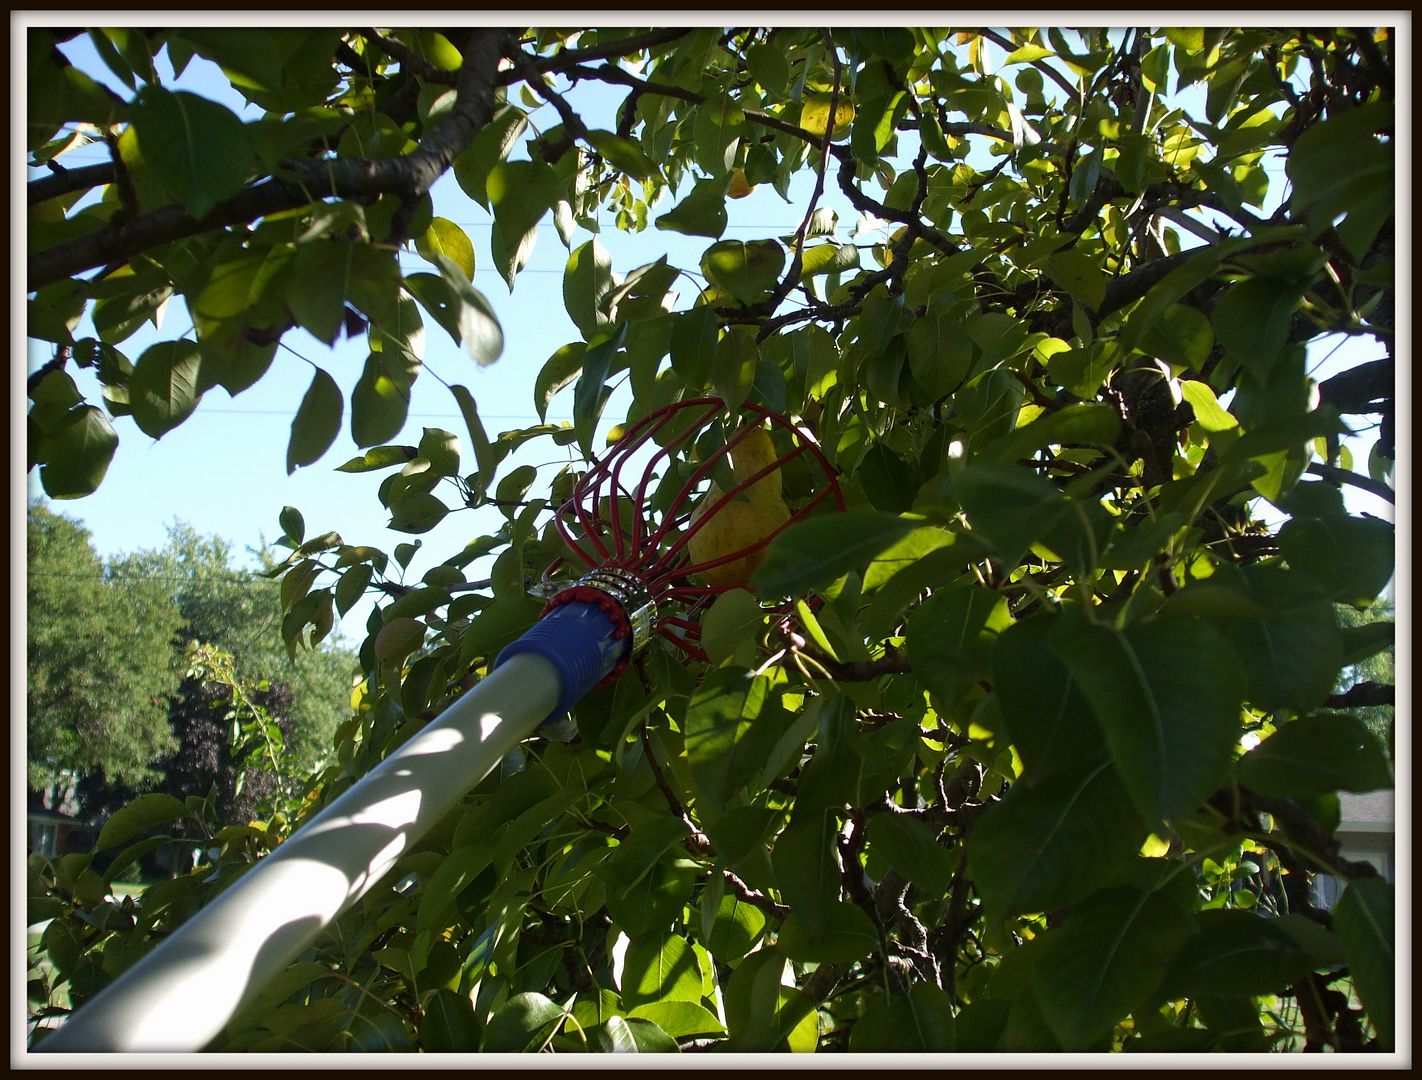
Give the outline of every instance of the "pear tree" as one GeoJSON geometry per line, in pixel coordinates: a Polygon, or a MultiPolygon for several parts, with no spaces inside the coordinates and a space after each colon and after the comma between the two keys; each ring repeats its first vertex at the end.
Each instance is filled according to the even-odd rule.
{"type": "MultiPolygon", "coordinates": [[[[1394,574],[1395,530],[1384,512],[1395,496],[1396,28],[703,26],[586,28],[332,27],[27,30],[27,335],[43,355],[29,377],[28,466],[51,499],[81,498],[103,484],[119,442],[203,424],[202,398],[261,385],[285,342],[362,343],[354,385],[315,351],[310,385],[291,401],[286,468],[359,473],[408,541],[342,537],[294,507],[279,514],[283,634],[293,651],[320,642],[355,604],[371,601],[359,687],[328,760],[291,803],[256,821],[216,821],[200,800],[152,800],[116,814],[94,853],[29,863],[31,916],[51,920],[30,982],[34,1035],[93,995],[469,686],[540,613],[537,583],[562,552],[548,521],[607,429],[682,399],[720,396],[728,436],[759,407],[790,418],[826,454],[845,500],[781,531],[747,581],[700,613],[708,659],[691,662],[657,646],[518,751],[224,1029],[212,1051],[833,1052],[1381,1051],[1397,1049],[1394,891],[1384,871],[1339,846],[1340,794],[1391,788],[1390,755],[1339,695],[1339,675],[1392,648],[1393,621],[1339,616],[1375,608],[1394,574]],[[565,401],[573,420],[492,431],[465,374],[447,381],[458,430],[424,428],[408,413],[426,342],[460,352],[456,371],[512,362],[521,331],[489,296],[491,282],[539,288],[523,271],[549,220],[568,251],[560,302],[580,336],[537,363],[534,408],[565,401]],[[113,897],[89,862],[165,836],[202,837],[211,861],[138,899],[113,897]],[[454,510],[496,510],[490,530],[442,552],[416,582],[403,579],[419,539],[454,510]],[[784,196],[790,231],[731,230],[741,198],[784,196]],[[171,84],[189,64],[209,64],[247,107],[239,110],[171,84]],[[193,332],[131,349],[163,305],[186,311],[193,332]],[[84,40],[114,77],[100,82],[69,58],[84,40]],[[1330,911],[1311,884],[1321,874],[1344,883],[1330,911]],[[65,167],[79,144],[106,151],[99,164],[65,167]],[[362,451],[345,463],[327,453],[344,431],[362,451]],[[623,241],[663,250],[635,263],[618,254],[623,241]],[[542,447],[543,470],[513,464],[523,446],[542,447]]],[[[762,518],[801,498],[790,474],[762,518]]]]}

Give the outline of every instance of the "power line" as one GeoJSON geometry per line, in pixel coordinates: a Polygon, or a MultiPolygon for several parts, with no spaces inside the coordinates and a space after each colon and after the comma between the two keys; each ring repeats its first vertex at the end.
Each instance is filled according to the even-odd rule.
{"type": "Polygon", "coordinates": [[[98,584],[120,583],[131,584],[150,582],[184,583],[193,585],[220,584],[261,585],[279,587],[276,581],[258,576],[244,577],[222,577],[214,576],[200,577],[181,575],[143,574],[107,574],[89,575],[75,572],[27,570],[27,578],[42,578],[89,581],[98,584]]]}

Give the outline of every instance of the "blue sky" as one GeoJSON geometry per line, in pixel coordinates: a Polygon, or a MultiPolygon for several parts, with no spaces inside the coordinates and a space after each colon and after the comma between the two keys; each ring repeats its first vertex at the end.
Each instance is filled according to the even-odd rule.
{"type": "MultiPolygon", "coordinates": [[[[322,460],[287,477],[285,456],[291,418],[312,377],[311,361],[330,372],[348,400],[367,353],[363,336],[330,348],[297,330],[287,334],[267,377],[236,399],[217,388],[206,396],[191,420],[154,442],[123,417],[114,422],[122,442],[97,494],[53,506],[89,527],[97,550],[106,555],[163,545],[168,524],[179,518],[203,533],[224,536],[240,551],[279,536],[278,514],[286,504],[302,510],[309,535],[334,529],[348,542],[390,549],[412,537],[386,529],[387,515],[375,495],[382,474],[341,474],[334,467],[359,452],[345,430],[322,460]]],[[[475,285],[489,298],[503,326],[506,348],[498,363],[479,369],[432,320],[427,320],[425,373],[415,385],[406,428],[393,442],[417,443],[423,426],[456,432],[468,452],[463,422],[440,380],[465,383],[473,392],[489,434],[537,423],[532,388],[541,366],[559,346],[581,339],[562,303],[562,276],[567,253],[549,217],[543,222],[532,257],[510,293],[492,265],[488,250],[490,216],[446,175],[433,188],[436,213],[462,225],[477,249],[475,285]]],[[[814,178],[808,171],[794,183],[788,203],[765,184],[748,198],[729,202],[728,238],[749,239],[792,234],[805,212],[814,178]]],[[[607,217],[600,239],[612,253],[614,272],[623,273],[667,253],[673,265],[695,267],[708,241],[650,228],[642,234],[620,234],[607,217]]],[[[502,521],[496,510],[454,512],[428,534],[406,576],[409,581],[502,521]]],[[[195,57],[177,85],[241,110],[244,104],[215,69],[195,57]]],[[[612,127],[611,114],[626,92],[620,88],[585,87],[572,97],[594,126],[612,127]]],[[[119,346],[133,360],[152,342],[181,335],[189,326],[181,301],[169,304],[161,330],[147,329],[119,346]]],[[[121,90],[81,35],[63,47],[81,68],[121,90]]],[[[531,443],[503,467],[567,460],[569,453],[542,439],[531,443]]],[[[821,204],[839,211],[839,239],[847,239],[859,217],[830,183],[821,204]]],[[[1334,342],[1316,348],[1320,376],[1357,355],[1349,345],[1330,357],[1334,342]]],[[[350,638],[362,637],[368,604],[355,608],[341,624],[350,638]]],[[[571,420],[571,386],[554,399],[549,419],[571,420]]],[[[1349,492],[1355,509],[1391,517],[1385,503],[1349,492]]],[[[626,415],[626,390],[610,400],[602,430],[626,415]]],[[[106,159],[101,148],[87,148],[64,157],[70,166],[106,159]]],[[[74,372],[82,391],[97,401],[98,385],[89,372],[74,372]]],[[[551,106],[530,115],[535,128],[558,123],[551,106]]],[[[30,367],[49,359],[45,343],[30,343],[30,367]]],[[[409,271],[430,268],[412,251],[400,259],[409,271]]],[[[695,296],[692,281],[677,283],[683,306],[695,296]]],[[[1274,196],[1283,191],[1282,167],[1274,165],[1274,196]]],[[[29,492],[39,494],[37,479],[30,476],[29,492]]],[[[579,231],[575,247],[591,235],[579,231]]]]}

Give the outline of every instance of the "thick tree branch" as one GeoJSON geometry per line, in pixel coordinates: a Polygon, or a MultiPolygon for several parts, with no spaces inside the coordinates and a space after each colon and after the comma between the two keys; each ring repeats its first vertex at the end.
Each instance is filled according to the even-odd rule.
{"type": "Polygon", "coordinates": [[[1367,492],[1391,504],[1395,503],[1395,494],[1391,488],[1384,484],[1367,477],[1339,468],[1318,462],[1312,462],[1306,467],[1306,472],[1338,484],[1346,484],[1367,492]]]}
{"type": "Polygon", "coordinates": [[[1346,860],[1340,853],[1341,846],[1336,837],[1322,826],[1301,806],[1291,799],[1262,795],[1241,787],[1239,791],[1239,805],[1244,811],[1268,813],[1287,838],[1319,868],[1347,880],[1379,877],[1379,872],[1370,862],[1346,860]]]}
{"type": "MultiPolygon", "coordinates": [[[[534,63],[542,73],[558,72],[567,73],[571,67],[592,61],[624,58],[631,54],[645,51],[658,45],[669,43],[694,31],[692,27],[674,27],[654,30],[602,45],[581,49],[565,49],[550,57],[540,58],[534,63]]],[[[521,77],[517,72],[504,72],[497,79],[498,85],[510,85],[521,77]]]]}
{"type": "Polygon", "coordinates": [[[126,262],[138,253],[164,243],[238,224],[333,197],[356,198],[395,194],[414,200],[425,193],[488,121],[493,112],[493,86],[499,58],[499,31],[481,29],[473,31],[465,47],[456,103],[413,151],[401,157],[371,160],[300,161],[283,163],[295,175],[295,180],[272,178],[258,183],[222,203],[198,220],[180,206],[169,206],[123,223],[112,225],[30,255],[26,286],[31,290],[106,264],[126,262]]]}
{"type": "Polygon", "coordinates": [[[364,38],[391,59],[398,63],[403,71],[416,75],[424,81],[453,86],[458,82],[457,73],[438,68],[423,57],[419,56],[398,40],[382,36],[375,29],[364,29],[357,32],[364,38]]]}
{"type": "Polygon", "coordinates": [[[102,163],[68,170],[52,160],[48,165],[52,171],[51,175],[42,177],[28,183],[26,192],[27,204],[34,205],[72,192],[112,183],[115,175],[115,166],[111,163],[102,163]]]}
{"type": "Polygon", "coordinates": [[[1331,377],[1319,385],[1320,399],[1335,406],[1341,413],[1358,414],[1378,412],[1384,404],[1392,399],[1395,393],[1395,363],[1390,356],[1360,364],[1331,377]]]}
{"type": "Polygon", "coordinates": [[[1395,706],[1395,686],[1369,681],[1358,683],[1341,693],[1333,695],[1324,703],[1327,708],[1336,709],[1346,709],[1376,706],[1395,706]]]}

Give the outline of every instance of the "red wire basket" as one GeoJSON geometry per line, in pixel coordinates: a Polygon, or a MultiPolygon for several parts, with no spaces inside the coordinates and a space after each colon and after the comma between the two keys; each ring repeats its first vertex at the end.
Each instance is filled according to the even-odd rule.
{"type": "MultiPolygon", "coordinates": [[[[829,499],[840,512],[846,508],[834,469],[810,435],[786,418],[759,405],[745,404],[740,413],[760,419],[744,424],[722,444],[704,454],[678,486],[672,469],[680,451],[693,444],[731,414],[719,397],[700,397],[661,407],[636,421],[575,485],[572,494],[555,513],[554,524],[566,546],[588,569],[619,572],[633,577],[653,600],[654,612],[652,630],[691,659],[706,660],[698,618],[714,596],[738,586],[697,580],[704,572],[761,551],[794,522],[804,519],[829,499]],[[752,544],[710,560],[694,561],[687,545],[725,505],[772,473],[803,457],[810,466],[810,484],[785,521],[752,544]],[[708,497],[713,473],[726,475],[721,466],[761,421],[768,421],[784,449],[756,473],[740,478],[693,520],[693,509],[708,497]],[[652,504],[666,502],[659,514],[652,504]]],[[[544,583],[558,582],[564,560],[559,558],[543,574],[544,583]]],[[[548,603],[553,608],[568,597],[561,592],[548,603]]]]}

